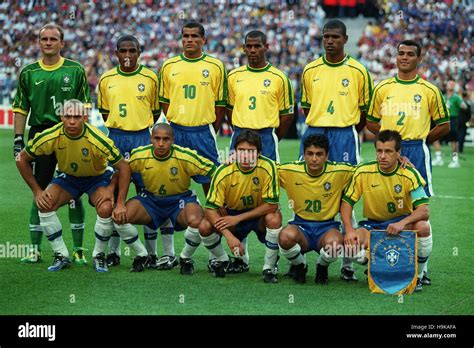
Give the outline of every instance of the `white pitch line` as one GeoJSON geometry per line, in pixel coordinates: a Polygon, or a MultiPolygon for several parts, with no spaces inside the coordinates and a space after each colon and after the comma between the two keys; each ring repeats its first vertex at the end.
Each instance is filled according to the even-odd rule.
{"type": "Polygon", "coordinates": [[[463,199],[474,200],[474,197],[470,196],[469,197],[461,196],[442,195],[441,195],[434,195],[433,198],[437,198],[452,199],[457,199],[461,200],[463,199]]]}

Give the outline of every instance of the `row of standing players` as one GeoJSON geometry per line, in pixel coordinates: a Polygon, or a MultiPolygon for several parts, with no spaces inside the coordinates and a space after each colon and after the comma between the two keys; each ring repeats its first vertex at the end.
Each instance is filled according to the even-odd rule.
{"type": "MultiPolygon", "coordinates": [[[[291,122],[294,102],[291,83],[285,74],[266,61],[267,46],[265,34],[256,30],[246,35],[243,47],[249,63],[227,74],[221,61],[202,52],[205,41],[204,27],[192,21],[182,28],[183,54],[165,61],[158,78],[155,73],[138,63],[140,45],[132,35],[119,38],[116,52],[120,65],[103,75],[99,83],[98,107],[104,118],[110,137],[125,156],[134,148],[150,143],[148,128],[157,120],[162,108],[174,132],[174,140],[177,145],[190,148],[217,164],[218,158],[214,135],[226,114],[234,129],[231,148],[242,129],[254,129],[262,136],[262,155],[278,161],[278,142],[284,135],[291,122]]],[[[331,20],[323,28],[324,55],[306,66],[303,73],[301,103],[309,126],[302,140],[313,134],[324,134],[330,140],[329,160],[357,164],[359,156],[357,130],[367,122],[367,128],[377,133],[381,128],[398,130],[403,140],[402,151],[418,169],[426,182],[426,194],[431,195],[431,172],[428,145],[449,131],[449,116],[440,92],[437,88],[417,75],[417,67],[421,59],[421,46],[412,40],[399,43],[397,60],[398,72],[396,77],[383,81],[373,90],[369,73],[360,63],[344,52],[344,45],[347,41],[346,27],[341,21],[331,20]],[[436,125],[430,130],[431,120],[436,125]]],[[[89,95],[83,69],[78,63],[62,58],[59,53],[64,44],[62,30],[56,26],[45,26],[39,32],[39,43],[43,59],[22,69],[17,95],[13,107],[15,114],[15,155],[23,146],[23,134],[28,113],[30,127],[29,139],[59,121],[56,111],[61,102],[74,97],[88,103],[89,95]]],[[[69,206],[75,246],[73,256],[77,263],[84,263],[80,232],[83,227],[83,209],[79,199],[69,206]]],[[[34,173],[43,190],[51,181],[56,163],[54,156],[42,156],[34,161],[34,173]]],[[[176,264],[172,239],[173,226],[161,227],[166,257],[158,266],[168,267],[176,264]]],[[[42,229],[34,203],[29,225],[33,244],[39,245],[42,229]]],[[[111,252],[107,260],[110,265],[120,262],[119,236],[114,234],[111,240],[111,252]]],[[[156,245],[157,231],[145,230],[146,245],[156,245]]],[[[354,279],[354,271],[346,259],[342,272],[346,279],[354,279]]],[[[201,176],[195,179],[201,183],[207,194],[210,180],[201,176]]],[[[39,261],[40,253],[35,251],[26,261],[39,261]]]]}

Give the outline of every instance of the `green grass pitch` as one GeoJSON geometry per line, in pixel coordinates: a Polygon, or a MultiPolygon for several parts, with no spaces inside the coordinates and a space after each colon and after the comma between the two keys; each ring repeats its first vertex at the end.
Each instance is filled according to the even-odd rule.
{"type": "MultiPolygon", "coordinates": [[[[434,234],[434,248],[429,263],[430,275],[434,285],[424,287],[423,293],[403,297],[371,294],[368,289],[362,267],[356,265],[359,282],[348,284],[339,279],[339,262],[330,266],[329,286],[322,287],[313,282],[315,269],[316,253],[308,254],[309,269],[307,285],[298,285],[280,275],[279,284],[264,284],[261,278],[264,248],[252,233],[249,242],[250,272],[218,279],[213,278],[207,270],[207,251],[201,245],[195,256],[195,274],[191,277],[180,276],[178,268],[168,271],[149,271],[134,275],[129,272],[133,256],[122,257],[122,264],[105,274],[95,273],[90,265],[84,268],[76,267],[56,273],[45,271],[52,261],[51,249],[46,239],[43,240],[43,262],[35,265],[20,264],[19,259],[3,256],[0,260],[0,315],[75,315],[98,314],[139,315],[186,315],[225,314],[310,315],[429,314],[433,315],[474,314],[473,277],[472,208],[474,201],[474,186],[471,182],[474,169],[474,148],[466,148],[465,154],[461,156],[461,169],[434,168],[434,187],[436,196],[431,199],[431,218],[434,234]]],[[[0,130],[0,171],[1,175],[0,214],[0,246],[30,244],[27,226],[32,195],[16,169],[12,154],[12,130],[0,130]]],[[[95,219],[94,210],[89,205],[86,209],[86,222],[85,245],[90,263],[94,240],[93,228],[95,219]]],[[[286,161],[295,159],[298,151],[298,140],[284,140],[280,145],[281,160],[286,161]]],[[[58,213],[63,224],[65,241],[70,248],[72,239],[67,218],[67,209],[63,208],[58,213]]],[[[365,160],[375,159],[373,144],[367,143],[362,145],[362,155],[365,160]]],[[[280,201],[285,222],[290,216],[286,195],[283,191],[280,201]]],[[[183,234],[178,232],[175,236],[175,249],[178,254],[183,246],[183,234]]],[[[283,258],[280,262],[280,274],[285,273],[289,265],[283,258]]],[[[228,145],[228,138],[219,138],[220,149],[228,145]]],[[[449,160],[449,150],[444,148],[445,160],[449,160]]],[[[203,200],[201,188],[195,185],[195,189],[203,200]]],[[[357,209],[357,219],[361,218],[360,203],[357,209]]],[[[159,235],[159,248],[161,252],[161,240],[159,235]]]]}

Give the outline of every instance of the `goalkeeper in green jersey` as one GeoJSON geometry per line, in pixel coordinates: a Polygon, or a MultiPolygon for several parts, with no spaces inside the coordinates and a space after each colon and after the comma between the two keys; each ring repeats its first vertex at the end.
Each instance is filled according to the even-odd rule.
{"type": "MultiPolygon", "coordinates": [[[[28,134],[28,140],[33,139],[35,135],[60,122],[60,115],[62,107],[65,101],[71,99],[78,99],[90,107],[90,93],[84,69],[80,63],[64,58],[59,54],[64,45],[64,33],[62,28],[54,24],[47,24],[40,29],[39,33],[38,44],[41,51],[41,59],[24,67],[20,72],[16,96],[13,103],[14,121],[14,155],[16,159],[25,144],[23,138],[27,120],[30,127],[28,134]]],[[[88,264],[83,254],[84,210],[81,200],[77,199],[70,202],[69,207],[69,218],[71,225],[74,246],[73,259],[76,264],[81,265],[88,264]]],[[[38,208],[33,200],[30,216],[29,228],[33,247],[29,255],[20,260],[25,263],[35,263],[41,261],[41,243],[43,231],[38,216],[38,208]]],[[[53,179],[57,161],[55,154],[40,156],[32,162],[32,167],[35,178],[43,191],[53,179]]]]}

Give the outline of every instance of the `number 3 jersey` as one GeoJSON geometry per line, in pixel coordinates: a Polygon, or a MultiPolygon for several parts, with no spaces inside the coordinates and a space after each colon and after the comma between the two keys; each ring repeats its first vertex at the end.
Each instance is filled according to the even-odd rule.
{"type": "Polygon", "coordinates": [[[423,187],[426,183],[417,170],[412,167],[401,168],[399,164],[391,173],[385,173],[380,170],[377,161],[359,165],[354,173],[351,181],[344,194],[343,200],[353,206],[363,195],[363,215],[369,219],[379,221],[384,221],[405,215],[411,214],[416,207],[424,204],[428,204],[429,200],[424,191],[423,187]]]}
{"type": "Polygon", "coordinates": [[[279,165],[278,168],[280,184],[287,192],[289,205],[296,215],[306,220],[313,221],[324,221],[333,219],[339,211],[343,191],[350,181],[353,173],[356,167],[346,163],[339,163],[327,161],[324,166],[322,173],[316,176],[309,174],[305,160],[279,165]]]}
{"type": "Polygon", "coordinates": [[[30,113],[28,123],[31,127],[49,123],[54,124],[59,123],[63,104],[66,100],[73,99],[77,99],[89,106],[91,102],[90,97],[90,93],[84,69],[81,64],[72,60],[61,58],[56,64],[51,66],[46,65],[40,60],[24,67],[21,72],[19,78],[16,96],[12,106],[13,112],[22,114],[26,116],[30,113]]]}
{"type": "Polygon", "coordinates": [[[112,140],[98,129],[90,124],[84,123],[83,131],[81,135],[75,138],[70,137],[65,133],[63,124],[62,122],[36,135],[28,144],[25,149],[26,153],[33,158],[43,155],[55,154],[58,164],[58,170],[69,175],[79,177],[98,176],[104,174],[109,162],[113,165],[122,159],[120,152],[115,146],[112,140]]]}
{"type": "Polygon", "coordinates": [[[129,160],[130,166],[133,173],[137,173],[141,175],[146,190],[156,196],[170,196],[184,193],[189,190],[191,177],[196,175],[211,176],[215,172],[216,168],[214,164],[209,160],[197,154],[195,151],[173,144],[169,155],[164,158],[158,158],[155,154],[152,145],[143,146],[132,150],[131,156],[129,160]]]}
{"type": "Polygon", "coordinates": [[[219,167],[211,182],[210,189],[207,196],[206,208],[213,209],[224,207],[234,210],[250,210],[256,208],[264,203],[277,204],[279,200],[278,174],[275,163],[271,160],[265,157],[260,155],[255,166],[251,170],[243,171],[237,162],[229,165],[224,164],[219,167]]]}

